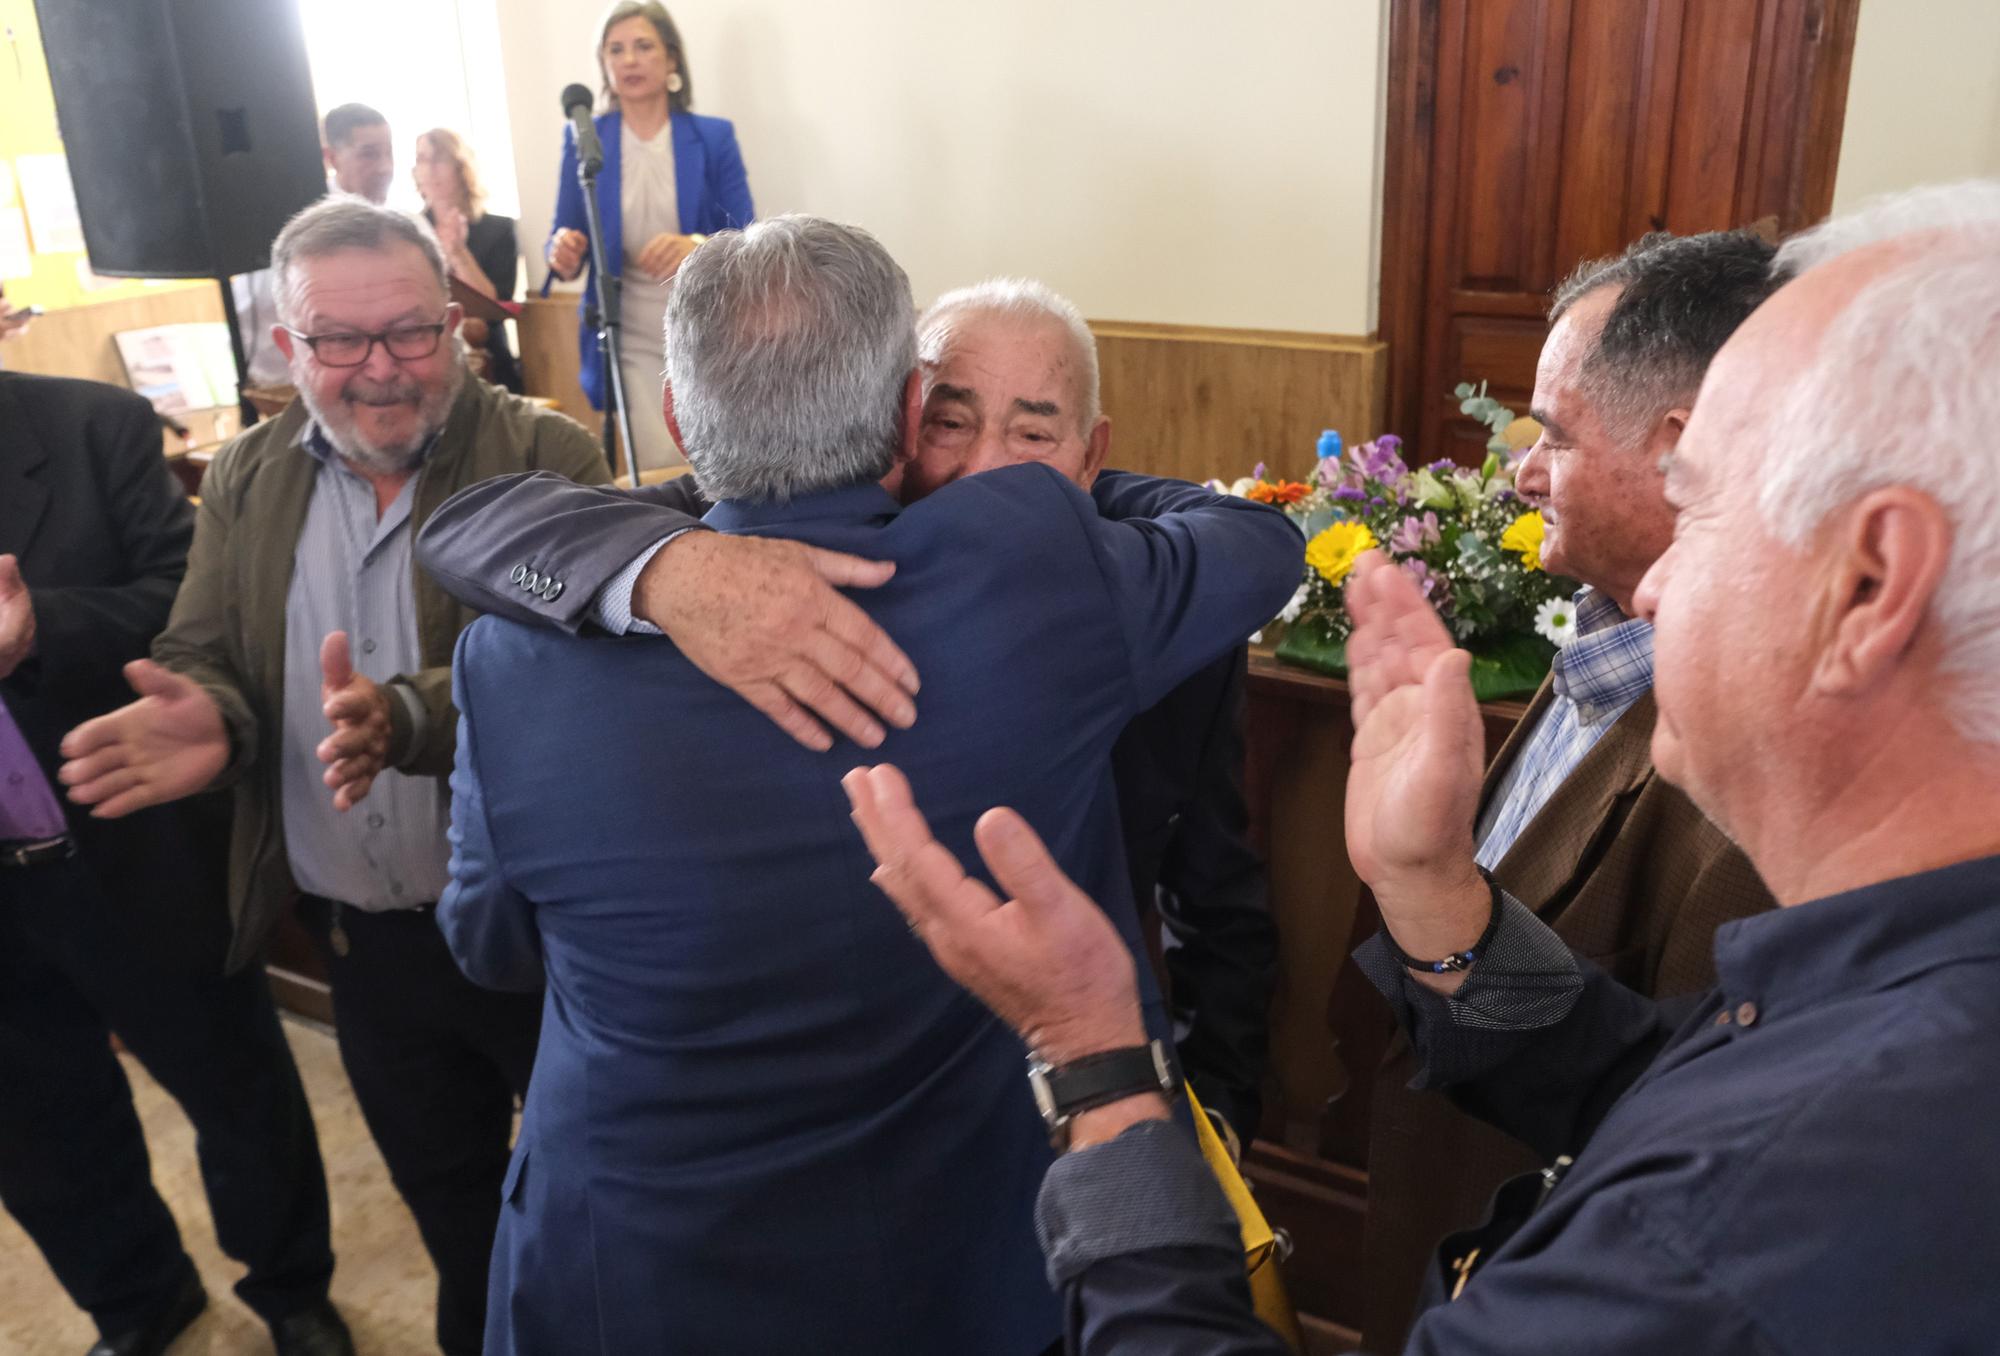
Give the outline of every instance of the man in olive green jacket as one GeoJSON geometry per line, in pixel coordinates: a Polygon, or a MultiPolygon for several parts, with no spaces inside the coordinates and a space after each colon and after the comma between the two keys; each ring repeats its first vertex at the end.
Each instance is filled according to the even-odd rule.
{"type": "Polygon", "coordinates": [[[474,618],[413,567],[412,540],[426,517],[453,492],[496,474],[544,469],[591,483],[609,478],[601,448],[581,426],[469,375],[437,241],[411,217],[348,196],[305,208],[273,244],[279,344],[301,399],[223,449],[206,477],[186,577],[152,656],[126,671],[141,699],[69,733],[62,776],[73,798],[110,817],[214,785],[231,785],[236,809],[231,852],[232,970],[254,962],[293,895],[328,967],[340,1049],[357,1101],[439,1271],[438,1343],[449,1356],[480,1350],[486,1275],[516,1099],[525,1092],[539,1032],[541,996],[484,991],[457,971],[430,912],[447,878],[448,775],[456,746],[449,666],[458,634],[474,618]]]}

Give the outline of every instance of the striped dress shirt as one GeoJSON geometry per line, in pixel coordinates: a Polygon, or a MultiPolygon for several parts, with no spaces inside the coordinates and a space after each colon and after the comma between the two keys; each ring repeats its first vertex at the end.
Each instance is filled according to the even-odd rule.
{"type": "Polygon", "coordinates": [[[1625,711],[1651,688],[1653,677],[1653,629],[1647,621],[1627,617],[1612,599],[1595,589],[1585,588],[1574,597],[1578,634],[1555,658],[1552,668],[1553,695],[1532,735],[1503,776],[1480,821],[1477,863],[1486,870],[1494,869],[1560,785],[1625,711]]]}

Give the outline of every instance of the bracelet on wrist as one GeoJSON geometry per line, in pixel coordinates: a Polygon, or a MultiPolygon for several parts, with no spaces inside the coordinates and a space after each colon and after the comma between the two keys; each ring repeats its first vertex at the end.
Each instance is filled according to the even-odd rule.
{"type": "Polygon", "coordinates": [[[1487,886],[1491,899],[1491,908],[1487,926],[1473,946],[1435,960],[1422,960],[1411,956],[1400,947],[1385,921],[1382,934],[1385,946],[1400,964],[1413,971],[1432,974],[1448,974],[1466,971],[1486,952],[1497,932],[1502,915],[1502,891],[1485,870],[1481,869],[1479,874],[1487,886]]]}

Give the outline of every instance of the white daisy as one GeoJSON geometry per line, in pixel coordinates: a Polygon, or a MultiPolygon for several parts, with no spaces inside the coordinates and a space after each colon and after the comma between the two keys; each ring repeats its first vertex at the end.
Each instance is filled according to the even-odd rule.
{"type": "Polygon", "coordinates": [[[1537,612],[1534,625],[1536,632],[1556,645],[1559,649],[1564,648],[1575,639],[1577,631],[1574,607],[1569,599],[1552,599],[1541,605],[1537,612]]]}
{"type": "Polygon", "coordinates": [[[1305,605],[1308,597],[1309,585],[1302,583],[1280,613],[1278,620],[1287,623],[1297,620],[1305,605]]]}

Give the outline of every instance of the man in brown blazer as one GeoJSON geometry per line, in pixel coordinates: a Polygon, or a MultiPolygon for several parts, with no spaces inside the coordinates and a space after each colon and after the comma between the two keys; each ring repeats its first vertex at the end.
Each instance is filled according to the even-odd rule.
{"type": "MultiPolygon", "coordinates": [[[[1585,584],[1577,599],[1578,631],[1487,772],[1476,834],[1479,864],[1575,948],[1620,981],[1653,997],[1699,990],[1714,982],[1710,943],[1719,924],[1772,906],[1745,857],[1680,792],[1656,777],[1649,752],[1655,719],[1650,625],[1634,617],[1633,592],[1674,531],[1660,466],[1679,438],[1706,367],[1725,340],[1774,287],[1771,245],[1746,232],[1647,236],[1617,258],[1583,264],[1556,292],[1531,410],[1544,431],[1517,471],[1517,486],[1545,514],[1545,567],[1585,584]]],[[[1400,1039],[1378,1074],[1373,1094],[1366,1243],[1366,1345],[1371,1351],[1403,1348],[1427,1265],[1445,1234],[1477,1223],[1492,1193],[1509,1177],[1542,1167],[1525,1146],[1459,1111],[1441,1094],[1410,1089],[1417,1062],[1400,1039]]]]}

